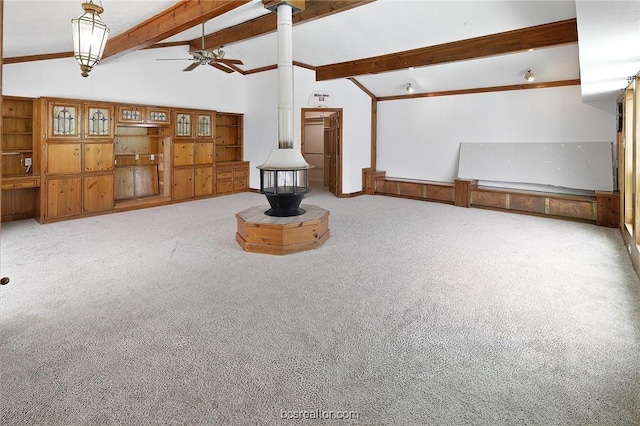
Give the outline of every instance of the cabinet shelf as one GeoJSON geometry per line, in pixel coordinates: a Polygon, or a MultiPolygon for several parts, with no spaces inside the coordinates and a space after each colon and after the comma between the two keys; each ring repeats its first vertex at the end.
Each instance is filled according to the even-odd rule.
{"type": "Polygon", "coordinates": [[[3,150],[2,155],[19,155],[23,153],[31,153],[34,151],[31,149],[9,148],[6,148],[4,149],[3,150]]]}

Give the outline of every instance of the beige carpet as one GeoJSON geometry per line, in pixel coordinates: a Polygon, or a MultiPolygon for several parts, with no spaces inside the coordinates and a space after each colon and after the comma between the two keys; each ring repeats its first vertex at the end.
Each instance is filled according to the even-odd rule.
{"type": "Polygon", "coordinates": [[[24,221],[2,224],[0,268],[12,283],[0,289],[0,425],[144,425],[167,424],[212,425],[341,424],[386,425],[640,425],[640,286],[618,231],[586,224],[378,196],[339,199],[315,191],[304,201],[330,210],[331,239],[318,250],[280,257],[243,252],[235,241],[235,213],[267,201],[260,195],[248,193],[45,225],[24,221]]]}

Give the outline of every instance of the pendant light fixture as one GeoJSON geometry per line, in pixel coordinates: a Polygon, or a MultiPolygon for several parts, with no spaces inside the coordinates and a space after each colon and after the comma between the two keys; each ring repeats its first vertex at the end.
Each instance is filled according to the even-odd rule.
{"type": "Polygon", "coordinates": [[[525,80],[529,82],[533,82],[535,80],[535,76],[532,72],[530,68],[525,74],[524,77],[525,80]]]}
{"type": "Polygon", "coordinates": [[[81,3],[85,13],[71,20],[72,24],[74,49],[74,56],[78,61],[80,65],[83,77],[87,77],[92,68],[99,63],[102,57],[109,33],[109,29],[99,16],[104,10],[102,6],[94,4],[92,0],[87,1],[89,2],[81,3]]]}

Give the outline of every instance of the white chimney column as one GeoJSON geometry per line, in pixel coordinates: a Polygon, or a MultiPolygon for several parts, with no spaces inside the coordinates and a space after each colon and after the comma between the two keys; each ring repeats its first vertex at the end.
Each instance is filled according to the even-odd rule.
{"type": "Polygon", "coordinates": [[[287,3],[280,3],[277,8],[277,29],[278,51],[278,145],[280,149],[293,149],[293,131],[294,127],[293,116],[293,65],[292,52],[293,48],[292,37],[292,29],[293,25],[292,20],[292,6],[287,3]]]}
{"type": "MultiPolygon", "coordinates": [[[[292,170],[307,169],[311,167],[302,156],[300,147],[294,147],[294,94],[293,71],[293,24],[292,17],[294,10],[301,10],[296,6],[291,4],[291,0],[283,0],[276,4],[266,6],[269,10],[276,11],[277,15],[278,69],[278,148],[273,150],[265,163],[257,168],[264,169],[292,170]]],[[[303,7],[304,2],[300,1],[303,7]]]]}

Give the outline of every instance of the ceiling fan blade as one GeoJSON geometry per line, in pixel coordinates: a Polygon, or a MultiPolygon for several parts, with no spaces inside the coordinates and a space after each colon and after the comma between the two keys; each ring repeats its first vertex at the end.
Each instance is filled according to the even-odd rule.
{"type": "Polygon", "coordinates": [[[157,58],[156,61],[177,61],[175,60],[186,61],[184,60],[188,61],[195,60],[192,58],[157,58]]]}
{"type": "Polygon", "coordinates": [[[182,71],[191,71],[196,68],[196,67],[200,65],[198,62],[196,62],[190,65],[182,71]]]}
{"type": "Polygon", "coordinates": [[[210,65],[227,73],[233,73],[234,71],[234,70],[216,62],[212,63],[210,65]]]}
{"type": "Polygon", "coordinates": [[[244,65],[242,61],[241,60],[233,59],[217,59],[218,62],[238,65],[244,65]]]}

